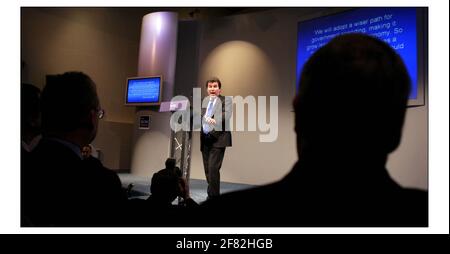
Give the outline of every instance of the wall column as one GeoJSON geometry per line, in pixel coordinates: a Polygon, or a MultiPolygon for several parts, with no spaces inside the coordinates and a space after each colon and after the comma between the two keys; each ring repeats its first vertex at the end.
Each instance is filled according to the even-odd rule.
{"type": "MultiPolygon", "coordinates": [[[[168,101],[173,97],[177,47],[178,18],[177,13],[169,12],[157,12],[148,14],[143,17],[142,23],[138,65],[138,76],[145,76],[162,75],[163,83],[162,101],[168,101]]],[[[131,169],[131,173],[146,176],[150,176],[164,167],[164,162],[169,155],[170,143],[170,134],[171,132],[169,123],[170,117],[170,112],[164,113],[158,113],[159,107],[138,107],[136,110],[136,116],[134,130],[134,146],[131,169]],[[150,115],[150,130],[139,130],[139,117],[143,115],[150,115]]]]}

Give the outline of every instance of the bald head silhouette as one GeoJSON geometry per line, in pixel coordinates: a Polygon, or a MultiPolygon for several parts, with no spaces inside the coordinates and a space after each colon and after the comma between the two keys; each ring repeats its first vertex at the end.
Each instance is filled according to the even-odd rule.
{"type": "Polygon", "coordinates": [[[371,157],[382,157],[396,149],[400,141],[410,87],[410,79],[404,64],[399,56],[388,44],[369,36],[361,34],[346,34],[335,38],[312,55],[303,68],[299,84],[300,88],[299,93],[294,102],[296,115],[295,128],[297,135],[298,150],[300,158],[303,153],[315,152],[337,154],[341,153],[364,154],[371,157]]]}

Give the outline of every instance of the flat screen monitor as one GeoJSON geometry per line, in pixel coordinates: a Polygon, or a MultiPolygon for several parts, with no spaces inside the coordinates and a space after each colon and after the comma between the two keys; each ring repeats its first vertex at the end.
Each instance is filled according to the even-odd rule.
{"type": "Polygon", "coordinates": [[[162,96],[162,76],[153,76],[151,77],[133,77],[127,79],[125,97],[125,104],[131,106],[145,106],[160,105],[162,96]]]}
{"type": "Polygon", "coordinates": [[[426,68],[425,57],[427,43],[424,29],[426,28],[425,8],[399,7],[375,7],[373,8],[357,8],[338,13],[331,14],[299,22],[297,33],[297,67],[296,71],[297,79],[297,92],[299,87],[299,80],[303,66],[311,55],[337,35],[348,33],[364,33],[378,38],[389,44],[400,56],[403,60],[405,64],[411,80],[411,91],[409,97],[408,105],[424,105],[424,87],[426,68]]]}

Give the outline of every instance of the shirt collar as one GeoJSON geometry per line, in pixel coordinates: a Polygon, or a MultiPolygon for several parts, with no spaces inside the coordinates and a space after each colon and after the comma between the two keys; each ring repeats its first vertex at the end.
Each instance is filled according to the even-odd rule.
{"type": "Polygon", "coordinates": [[[78,146],[72,143],[65,140],[60,139],[55,137],[50,137],[46,139],[50,140],[55,141],[65,146],[71,150],[81,159],[82,159],[81,150],[78,146]]]}
{"type": "Polygon", "coordinates": [[[42,135],[38,135],[32,139],[29,143],[26,143],[26,142],[22,140],[22,148],[26,150],[27,152],[31,152],[38,144],[42,137],[42,135]]]}
{"type": "Polygon", "coordinates": [[[218,98],[218,96],[213,97],[209,96],[209,100],[213,102],[213,104],[214,106],[218,98]]]}

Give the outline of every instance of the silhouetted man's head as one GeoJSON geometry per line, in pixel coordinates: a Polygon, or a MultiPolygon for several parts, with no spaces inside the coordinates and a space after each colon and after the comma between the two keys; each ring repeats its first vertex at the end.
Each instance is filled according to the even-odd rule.
{"type": "Polygon", "coordinates": [[[182,173],[179,167],[176,166],[176,159],[174,158],[167,158],[165,164],[166,169],[171,170],[179,177],[182,177],[182,173]]]}
{"type": "Polygon", "coordinates": [[[300,80],[300,90],[294,102],[296,114],[296,128],[299,152],[303,149],[321,150],[326,149],[337,153],[346,151],[371,152],[375,151],[386,154],[394,150],[399,144],[410,87],[410,80],[406,69],[401,59],[389,45],[377,39],[361,34],[347,34],[335,38],[326,45],[313,54],[303,68],[300,80]]]}
{"type": "Polygon", "coordinates": [[[171,168],[169,169],[175,168],[176,162],[177,161],[173,158],[167,158],[165,164],[166,168],[171,168]]]}
{"type": "Polygon", "coordinates": [[[98,112],[101,111],[99,101],[96,90],[96,86],[89,76],[80,72],[69,72],[59,75],[48,75],[46,85],[43,90],[41,99],[42,107],[42,126],[45,134],[65,134],[77,131],[82,133],[84,145],[90,143],[95,137],[97,131],[98,119],[98,112]]]}

